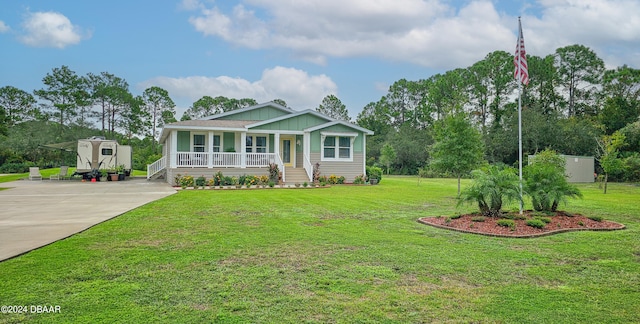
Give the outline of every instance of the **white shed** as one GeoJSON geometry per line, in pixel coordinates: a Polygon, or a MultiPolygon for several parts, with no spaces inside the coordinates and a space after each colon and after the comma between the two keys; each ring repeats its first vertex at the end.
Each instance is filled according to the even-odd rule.
{"type": "Polygon", "coordinates": [[[586,183],[595,181],[594,172],[595,174],[595,168],[594,157],[581,156],[561,155],[565,158],[566,162],[566,173],[568,177],[568,182],[582,182],[586,183]]]}
{"type": "MultiPolygon", "coordinates": [[[[594,174],[595,170],[594,157],[581,156],[563,155],[559,155],[564,158],[566,162],[565,166],[565,170],[567,177],[568,182],[575,183],[581,183],[594,182],[595,180],[594,174]]],[[[529,155],[529,160],[531,160],[536,156],[532,155],[529,155]]]]}

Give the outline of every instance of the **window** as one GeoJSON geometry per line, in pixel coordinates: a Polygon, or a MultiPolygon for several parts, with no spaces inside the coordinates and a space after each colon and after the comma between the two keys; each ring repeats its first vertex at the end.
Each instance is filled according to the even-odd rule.
{"type": "Polygon", "coordinates": [[[267,137],[265,136],[249,136],[249,134],[246,138],[246,152],[249,153],[253,152],[258,153],[267,153],[267,137]]]}
{"type": "Polygon", "coordinates": [[[353,154],[352,143],[356,135],[350,136],[337,136],[322,134],[323,138],[322,143],[322,160],[347,161],[353,161],[353,154]]]}
{"type": "Polygon", "coordinates": [[[256,136],[256,153],[267,153],[267,138],[264,136],[256,136]]]}
{"type": "Polygon", "coordinates": [[[113,149],[109,148],[103,148],[101,151],[102,155],[113,155],[113,149]]]}
{"type": "Polygon", "coordinates": [[[194,134],[193,137],[193,152],[205,152],[205,135],[201,134],[194,134]]]}
{"type": "Polygon", "coordinates": [[[212,151],[215,152],[221,152],[221,140],[220,135],[214,135],[213,140],[213,144],[212,151]]]}
{"type": "Polygon", "coordinates": [[[333,136],[327,136],[324,141],[324,157],[327,158],[335,158],[335,139],[337,139],[333,136]]]}
{"type": "Polygon", "coordinates": [[[351,157],[351,138],[349,137],[339,137],[339,158],[343,159],[341,158],[347,159],[351,157]]]}

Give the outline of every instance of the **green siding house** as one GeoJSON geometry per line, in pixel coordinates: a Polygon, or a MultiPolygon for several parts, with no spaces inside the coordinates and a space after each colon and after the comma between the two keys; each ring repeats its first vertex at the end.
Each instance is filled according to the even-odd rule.
{"type": "Polygon", "coordinates": [[[147,167],[147,179],[163,176],[170,184],[177,173],[210,178],[220,170],[226,175],[257,175],[268,174],[268,167],[272,162],[278,165],[285,183],[299,183],[312,181],[313,164],[319,163],[321,174],[328,176],[332,174],[345,177],[347,182],[352,182],[356,176],[365,174],[366,136],[373,135],[372,131],[347,122],[334,119],[312,110],[296,111],[273,102],[269,102],[196,120],[178,122],[165,125],[160,136],[160,142],[163,146],[163,157],[147,167]]]}

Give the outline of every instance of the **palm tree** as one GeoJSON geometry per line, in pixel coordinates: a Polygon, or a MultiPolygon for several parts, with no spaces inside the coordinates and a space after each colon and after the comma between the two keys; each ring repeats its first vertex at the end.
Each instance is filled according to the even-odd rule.
{"type": "Polygon", "coordinates": [[[500,216],[503,203],[520,200],[518,178],[515,168],[507,167],[494,166],[486,167],[482,169],[472,171],[473,182],[471,186],[462,191],[458,205],[465,203],[477,203],[481,213],[486,216],[496,217],[500,216]]]}

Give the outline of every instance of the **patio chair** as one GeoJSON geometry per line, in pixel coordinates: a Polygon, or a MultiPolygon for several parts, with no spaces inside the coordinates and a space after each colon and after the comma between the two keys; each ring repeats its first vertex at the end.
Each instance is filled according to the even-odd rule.
{"type": "Polygon", "coordinates": [[[29,180],[42,180],[42,175],[40,174],[39,167],[30,167],[29,170],[29,180]]]}
{"type": "Polygon", "coordinates": [[[68,178],[68,171],[69,167],[67,166],[62,166],[60,167],[60,171],[58,174],[50,175],[50,180],[64,180],[68,178]]]}

